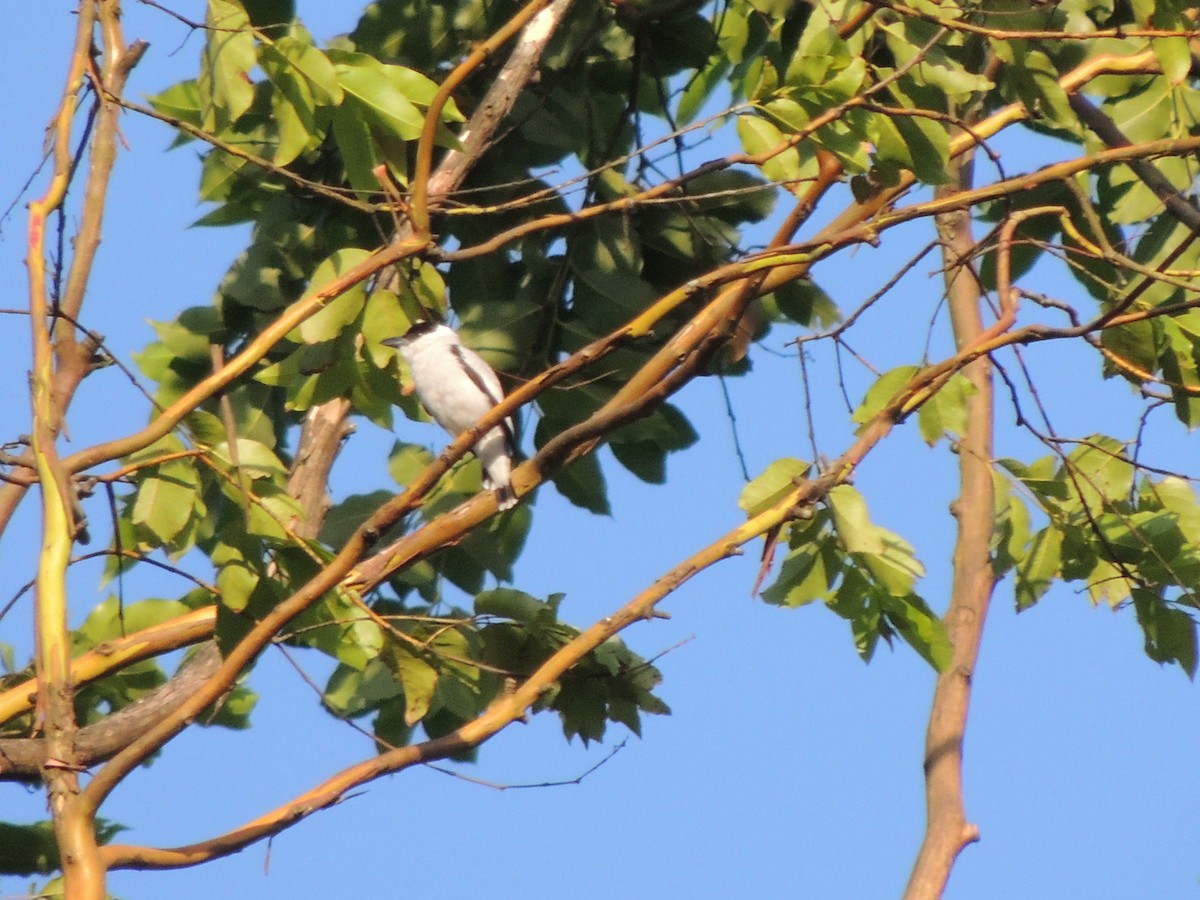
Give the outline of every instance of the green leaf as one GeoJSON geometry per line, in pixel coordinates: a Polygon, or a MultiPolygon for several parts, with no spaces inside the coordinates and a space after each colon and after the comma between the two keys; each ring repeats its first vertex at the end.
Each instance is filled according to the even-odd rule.
{"type": "Polygon", "coordinates": [[[343,93],[337,81],[337,72],[330,59],[310,42],[293,35],[279,37],[273,44],[263,46],[261,56],[264,60],[269,57],[278,59],[278,66],[287,66],[307,82],[316,101],[326,105],[337,105],[342,101],[343,93]]]}
{"type": "Polygon", "coordinates": [[[339,55],[339,59],[346,60],[334,64],[338,84],[349,103],[385,133],[406,141],[418,138],[423,128],[424,116],[405,94],[406,89],[411,88],[410,80],[403,73],[411,71],[395,66],[387,66],[372,58],[361,54],[353,54],[351,59],[346,55],[339,55]]]}
{"type": "Polygon", "coordinates": [[[915,558],[914,549],[906,540],[884,529],[879,529],[883,545],[883,551],[878,554],[865,555],[865,561],[875,580],[893,596],[909,595],[916,581],[924,576],[925,572],[924,566],[915,558]]]}
{"type": "Polygon", "coordinates": [[[912,377],[919,369],[915,366],[900,366],[882,375],[868,390],[861,404],[853,413],[852,420],[861,425],[867,424],[908,384],[912,377]]]}
{"type": "Polygon", "coordinates": [[[820,286],[806,278],[791,280],[763,299],[764,306],[769,312],[773,309],[783,316],[801,325],[817,328],[827,328],[837,323],[841,318],[840,312],[836,304],[820,286]]]}
{"type": "Polygon", "coordinates": [[[1129,367],[1114,364],[1106,354],[1105,361],[1105,375],[1117,374],[1138,385],[1145,380],[1138,372],[1153,374],[1158,370],[1158,349],[1154,324],[1149,321],[1139,321],[1106,328],[1101,332],[1101,344],[1108,353],[1128,363],[1129,367]]]}
{"type": "MultiPolygon", "coordinates": [[[[955,40],[931,41],[935,34],[935,26],[928,22],[906,17],[901,17],[892,22],[880,21],[881,29],[897,69],[879,71],[879,76],[891,76],[898,68],[907,70],[902,76],[904,83],[933,87],[948,98],[990,89],[993,85],[986,77],[967,71],[957,60],[961,55],[960,42],[955,40]]],[[[938,9],[935,16],[956,18],[962,14],[960,9],[951,10],[947,5],[927,4],[938,9]]]]}
{"type": "Polygon", "coordinates": [[[508,619],[530,625],[536,621],[551,622],[556,620],[557,602],[548,602],[539,600],[531,595],[512,588],[498,588],[477,594],[474,601],[474,610],[477,615],[493,616],[508,619]]]}
{"type": "Polygon", "coordinates": [[[377,740],[377,749],[381,753],[397,747],[406,746],[411,740],[413,729],[406,724],[404,703],[402,697],[399,702],[391,701],[383,704],[373,724],[373,731],[377,740]]]}
{"type": "Polygon", "coordinates": [[[284,487],[268,481],[261,481],[256,486],[259,499],[248,507],[247,528],[248,533],[263,537],[286,546],[291,544],[292,539],[284,526],[294,519],[303,518],[303,512],[297,500],[291,497],[284,487]]]}
{"type": "Polygon", "coordinates": [[[374,197],[381,187],[374,171],[381,161],[367,121],[352,104],[343,104],[334,110],[332,117],[332,133],[345,168],[346,176],[352,187],[363,197],[374,197]]]}
{"type": "MultiPolygon", "coordinates": [[[[316,344],[334,339],[348,326],[356,320],[366,298],[364,285],[360,282],[327,303],[323,308],[303,322],[294,333],[306,344],[316,344]]],[[[317,266],[310,281],[311,286],[306,296],[314,294],[370,256],[370,252],[361,248],[349,247],[335,251],[317,266]]]]}
{"type": "MultiPolygon", "coordinates": [[[[282,479],[289,471],[272,449],[258,441],[239,437],[236,442],[239,471],[254,480],[269,478],[282,479]]],[[[232,469],[233,459],[228,442],[222,442],[213,447],[213,453],[216,458],[232,469]]]]}
{"type": "Polygon", "coordinates": [[[92,609],[85,620],[73,634],[73,640],[79,648],[90,648],[109,640],[154,626],[190,612],[190,608],[179,600],[147,599],[128,604],[122,608],[116,596],[110,596],[92,609]]]}
{"type": "Polygon", "coordinates": [[[578,298],[586,303],[580,315],[586,315],[586,322],[596,334],[603,333],[622,324],[658,299],[659,293],[655,288],[643,279],[624,271],[607,271],[591,268],[576,269],[578,298]]]}
{"type": "Polygon", "coordinates": [[[552,480],[558,492],[573,504],[598,515],[611,516],[611,508],[607,496],[606,482],[598,459],[593,453],[578,459],[557,473],[552,480]]]}
{"type": "Polygon", "coordinates": [[[208,706],[198,714],[197,719],[206,727],[216,726],[243,731],[251,726],[251,714],[257,704],[258,694],[242,685],[238,685],[212,705],[208,706]]]}
{"type": "MultiPolygon", "coordinates": [[[[62,868],[53,822],[41,821],[23,825],[0,822],[0,875],[29,876],[35,874],[50,874],[62,868]]],[[[94,826],[97,842],[102,845],[110,842],[119,833],[128,829],[124,826],[104,818],[97,818],[94,826]]],[[[52,882],[36,893],[38,898],[45,898],[63,895],[55,892],[52,882]]],[[[58,887],[62,888],[61,879],[54,879],[59,883],[58,887]]]]}
{"type": "Polygon", "coordinates": [[[953,648],[942,620],[931,611],[922,599],[913,594],[902,597],[883,595],[880,599],[885,614],[902,638],[911,646],[938,672],[944,672],[951,664],[953,648]]]}
{"type": "Polygon", "coordinates": [[[50,874],[62,867],[53,822],[46,821],[25,825],[16,825],[0,821],[0,874],[26,876],[34,874],[50,874]]]}
{"type": "Polygon", "coordinates": [[[861,494],[851,486],[842,484],[835,487],[828,493],[827,499],[839,541],[846,551],[857,555],[866,566],[874,580],[892,596],[905,596],[911,593],[916,580],[924,575],[924,567],[914,556],[912,547],[901,537],[872,523],[869,518],[865,501],[861,494]]]}
{"type": "Polygon", "coordinates": [[[698,439],[698,434],[685,415],[675,406],[669,403],[663,405],[650,415],[623,427],[611,437],[612,443],[633,442],[649,442],[668,452],[683,450],[695,444],[698,439]]]}
{"type": "Polygon", "coordinates": [[[1170,476],[1165,478],[1154,487],[1154,493],[1165,509],[1170,511],[1175,517],[1178,526],[1190,546],[1200,546],[1200,507],[1197,503],[1196,495],[1190,484],[1182,478],[1170,476]]]}
{"type": "Polygon", "coordinates": [[[433,454],[424,446],[405,442],[396,442],[388,459],[388,471],[397,484],[403,487],[407,487],[415,481],[434,460],[433,454]]]}
{"type": "Polygon", "coordinates": [[[273,119],[279,137],[273,161],[277,165],[287,165],[303,152],[316,148],[323,139],[330,118],[323,108],[335,106],[342,101],[342,91],[336,80],[336,72],[327,57],[309,43],[292,36],[283,36],[272,44],[265,44],[260,48],[259,63],[275,88],[271,96],[273,119]]]}
{"type": "Polygon", "coordinates": [[[745,511],[748,517],[752,517],[772,507],[785,497],[797,489],[797,480],[805,478],[811,468],[811,464],[800,459],[785,457],[772,462],[763,473],[746,485],[741,492],[738,502],[739,507],[745,511]]]}
{"type": "Polygon", "coordinates": [[[278,138],[272,161],[276,166],[287,166],[303,153],[317,147],[324,136],[324,129],[318,127],[311,98],[301,82],[290,78],[281,78],[277,84],[277,90],[272,93],[271,100],[273,119],[278,138]]]}
{"type": "MultiPolygon", "coordinates": [[[[1071,495],[1058,470],[1056,457],[1045,456],[1027,465],[1009,458],[1001,458],[997,462],[1016,477],[1042,501],[1057,501],[1065,500],[1071,495]]],[[[1056,508],[1059,504],[1052,502],[1046,504],[1056,508]]]]}
{"type": "MultiPolygon", "coordinates": [[[[622,273],[635,278],[643,265],[636,233],[630,230],[625,222],[614,218],[582,223],[572,244],[572,261],[581,268],[606,273],[622,273]]],[[[495,278],[495,272],[489,272],[492,288],[503,287],[503,280],[495,278]]],[[[476,264],[476,269],[486,267],[494,269],[498,259],[476,264]]],[[[613,191],[616,196],[625,195],[627,191],[613,191]]],[[[453,286],[455,273],[451,273],[453,286]]]]}
{"type": "Polygon", "coordinates": [[[370,661],[363,669],[356,669],[340,664],[331,675],[324,694],[325,703],[337,714],[352,718],[363,715],[403,693],[403,688],[383,659],[370,661]]]}
{"type": "Polygon", "coordinates": [[[198,477],[188,461],[178,460],[162,464],[139,483],[132,515],[133,522],[144,527],[162,544],[168,543],[180,533],[191,517],[197,500],[198,477]]]}
{"type": "Polygon", "coordinates": [[[403,335],[411,325],[411,321],[404,311],[396,294],[390,291],[376,290],[368,296],[363,312],[362,325],[363,347],[366,356],[380,369],[389,369],[396,358],[396,350],[381,344],[383,340],[403,335]]]}
{"type": "Polygon", "coordinates": [[[932,447],[948,433],[959,437],[965,432],[967,423],[967,400],[977,392],[975,387],[962,373],[957,373],[919,408],[918,415],[919,430],[923,439],[932,447]]]}
{"type": "Polygon", "coordinates": [[[777,183],[795,183],[801,176],[801,162],[799,153],[795,147],[779,150],[784,146],[786,139],[780,130],[772,123],[761,117],[753,115],[742,115],[737,118],[737,132],[747,154],[754,156],[774,153],[759,166],[766,177],[777,183]]]}
{"type": "Polygon", "coordinates": [[[1194,678],[1197,670],[1197,646],[1196,621],[1185,611],[1171,606],[1153,592],[1140,588],[1134,588],[1132,593],[1138,621],[1145,637],[1145,651],[1150,658],[1159,663],[1178,663],[1190,678],[1194,678]]]}
{"type": "Polygon", "coordinates": [[[668,453],[684,449],[694,444],[698,436],[690,422],[677,408],[670,404],[665,404],[651,415],[624,427],[611,436],[609,446],[615,458],[632,473],[647,483],[660,484],[666,481],[666,457],[668,453]]]}
{"type": "Polygon", "coordinates": [[[879,114],[873,118],[876,155],[880,161],[893,163],[912,172],[925,184],[943,184],[949,179],[946,166],[949,155],[949,137],[945,129],[938,123],[920,116],[890,115],[879,114]]]}
{"type": "Polygon", "coordinates": [[[877,593],[868,580],[857,568],[850,567],[845,570],[842,581],[834,595],[827,603],[828,607],[838,615],[850,622],[856,649],[863,661],[869,663],[879,639],[882,619],[877,600],[877,593]]]}
{"type": "Polygon", "coordinates": [[[259,582],[259,575],[243,560],[235,560],[221,567],[217,577],[217,587],[220,592],[222,605],[238,613],[246,609],[252,594],[259,582]]]}
{"type": "Polygon", "coordinates": [[[243,4],[250,19],[256,28],[267,32],[273,36],[292,21],[295,15],[294,0],[243,0],[243,4]]]}
{"type": "Polygon", "coordinates": [[[560,715],[564,735],[569,741],[578,735],[585,746],[590,742],[603,740],[607,722],[607,694],[604,685],[590,679],[573,678],[562,686],[554,701],[554,708],[560,715]]]}
{"type": "MultiPolygon", "coordinates": [[[[532,512],[528,505],[523,505],[501,516],[490,519],[485,525],[470,532],[458,545],[463,553],[486,568],[498,581],[507,582],[513,579],[512,565],[521,553],[532,522],[532,512]]],[[[478,465],[472,467],[472,482],[477,479],[478,465]]]]}
{"type": "Polygon", "coordinates": [[[1161,357],[1162,372],[1169,383],[1180,386],[1173,390],[1176,417],[1191,429],[1200,423],[1200,400],[1195,396],[1200,387],[1200,373],[1193,355],[1196,341],[1179,322],[1177,318],[1161,318],[1158,323],[1166,340],[1166,346],[1161,357]]]}
{"type": "MultiPolygon", "coordinates": [[[[696,72],[694,77],[688,83],[677,107],[676,120],[680,126],[690,124],[715,89],[727,84],[730,67],[728,61],[721,59],[711,60],[709,64],[696,72]]],[[[739,16],[722,16],[721,20],[740,20],[739,16]]]]}
{"type": "Polygon", "coordinates": [[[194,307],[184,311],[174,322],[149,322],[160,340],[174,358],[209,366],[211,365],[211,350],[214,338],[223,330],[216,311],[209,307],[194,307]]]}
{"type": "Polygon", "coordinates": [[[859,492],[851,485],[836,485],[827,495],[828,503],[839,539],[842,545],[848,552],[875,555],[882,553],[885,547],[879,531],[870,520],[865,500],[859,492]]]}
{"type": "Polygon", "coordinates": [[[435,694],[439,676],[437,669],[402,645],[392,643],[381,657],[391,670],[403,687],[405,700],[404,722],[410,728],[425,717],[435,694]]]}
{"type": "MultiPolygon", "coordinates": [[[[1187,36],[1152,39],[1151,44],[1167,81],[1172,86],[1183,85],[1191,71],[1192,59],[1187,36]]],[[[1154,0],[1145,27],[1165,31],[1189,31],[1194,27],[1186,12],[1194,9],[1194,4],[1176,0],[1154,0]]],[[[1134,3],[1135,10],[1144,4],[1134,3]]]]}
{"type": "Polygon", "coordinates": [[[989,43],[995,55],[1007,64],[1001,71],[1001,85],[1011,89],[1025,106],[1035,120],[1042,119],[1073,132],[1082,130],[1070,107],[1065,90],[1058,83],[1058,71],[1046,53],[1036,48],[1030,41],[1017,39],[991,39],[989,43]]]}
{"type": "Polygon", "coordinates": [[[703,173],[687,183],[686,190],[694,199],[695,209],[719,218],[725,222],[735,224],[759,222],[768,217],[774,208],[776,195],[762,179],[751,173],[733,169],[703,173]]]}
{"type": "MultiPolygon", "coordinates": [[[[155,110],[163,114],[180,120],[196,127],[202,127],[203,119],[199,85],[194,79],[177,83],[159,94],[148,97],[148,101],[155,110]]],[[[181,134],[176,143],[180,143],[191,138],[181,134]]]]}
{"type": "Polygon", "coordinates": [[[998,579],[1016,566],[1026,555],[1031,533],[1029,512],[1024,502],[1013,490],[1007,478],[997,471],[993,471],[993,481],[995,493],[995,519],[991,542],[992,559],[994,575],[998,579]]]}
{"type": "Polygon", "coordinates": [[[256,63],[255,43],[247,14],[239,0],[207,0],[207,37],[202,54],[200,75],[197,84],[201,103],[202,123],[205,130],[220,133],[226,130],[248,110],[254,98],[254,88],[247,75],[256,63]]]}
{"type": "Polygon", "coordinates": [[[827,531],[823,527],[818,535],[799,543],[794,535],[791,547],[781,567],[780,574],[772,585],[761,593],[764,601],[772,604],[796,607],[818,600],[829,601],[834,583],[842,569],[845,558],[827,531]]]}
{"type": "Polygon", "coordinates": [[[624,467],[642,481],[649,484],[662,484],[666,482],[666,452],[658,445],[649,441],[634,441],[609,444],[613,455],[624,467]]]}
{"type": "MultiPolygon", "coordinates": [[[[326,516],[320,534],[320,541],[334,548],[341,548],[357,528],[386,502],[392,499],[394,495],[390,491],[379,490],[366,494],[351,495],[332,507],[326,516]]],[[[391,532],[381,535],[380,540],[386,544],[391,532]]]]}
{"type": "Polygon", "coordinates": [[[199,196],[202,201],[221,202],[230,199],[240,184],[244,174],[251,170],[251,164],[246,160],[217,149],[208,153],[203,159],[199,196]]]}
{"type": "Polygon", "coordinates": [[[1033,606],[1049,588],[1054,579],[1058,577],[1061,571],[1063,534],[1056,527],[1049,526],[1035,535],[1025,556],[1018,561],[1016,569],[1016,605],[1018,612],[1033,606]]]}
{"type": "Polygon", "coordinates": [[[1094,510],[1107,507],[1128,497],[1133,487],[1135,469],[1126,457],[1125,445],[1116,439],[1102,435],[1092,435],[1068,455],[1063,476],[1067,480],[1066,469],[1075,476],[1067,482],[1081,494],[1081,501],[1094,510]]]}

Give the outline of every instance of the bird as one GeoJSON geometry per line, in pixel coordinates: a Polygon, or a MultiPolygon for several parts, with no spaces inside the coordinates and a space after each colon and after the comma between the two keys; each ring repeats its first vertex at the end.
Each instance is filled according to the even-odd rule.
{"type": "MultiPolygon", "coordinates": [[[[478,354],[464,345],[456,332],[446,325],[426,320],[416,322],[404,335],[381,340],[382,345],[396,349],[408,365],[418,399],[435,421],[454,437],[470,429],[503,399],[504,395],[498,376],[478,354]]],[[[473,449],[485,472],[484,486],[497,492],[499,510],[507,510],[516,505],[517,499],[511,483],[512,459],[516,452],[513,418],[505,418],[501,423],[484,433],[476,442],[473,449]]]]}

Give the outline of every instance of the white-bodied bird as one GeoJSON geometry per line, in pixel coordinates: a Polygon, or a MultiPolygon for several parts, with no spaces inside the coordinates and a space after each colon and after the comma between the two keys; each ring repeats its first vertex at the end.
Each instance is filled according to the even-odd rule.
{"type": "MultiPolygon", "coordinates": [[[[504,398],[503,391],[497,375],[481,357],[462,343],[456,332],[447,326],[428,321],[415,323],[403,336],[382,340],[383,345],[397,349],[409,367],[418,398],[435,421],[454,437],[471,428],[504,398]]],[[[473,448],[485,471],[485,486],[497,492],[499,508],[505,510],[513,507],[517,501],[511,483],[512,458],[515,453],[514,424],[510,417],[479,437],[473,448]]]]}

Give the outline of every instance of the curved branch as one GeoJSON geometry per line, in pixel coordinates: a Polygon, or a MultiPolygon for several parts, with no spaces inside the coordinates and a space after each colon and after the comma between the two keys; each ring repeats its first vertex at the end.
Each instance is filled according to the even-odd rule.
{"type": "Polygon", "coordinates": [[[502,695],[487,711],[449,735],[393,750],[347,768],[294,800],[228,833],[206,841],[175,848],[111,844],[100,850],[107,867],[114,869],[155,869],[188,867],[237,852],[258,841],[275,835],[315,812],[338,803],[351,790],[380,777],[420,764],[452,756],[478,746],[524,715],[561,676],[602,643],[636,622],[652,618],[658,603],[697,574],[720,561],[741,552],[741,547],[793,517],[798,509],[816,502],[833,487],[849,478],[858,462],[890,432],[894,420],[889,414],[880,414],[841,458],[822,477],[799,486],[771,508],[735,528],[667,572],[613,614],[600,620],[557,651],[511,693],[502,695]]]}
{"type": "MultiPolygon", "coordinates": [[[[211,678],[222,660],[215,643],[209,642],[202,647],[166,685],[124,707],[98,723],[79,729],[75,736],[75,765],[86,768],[110,758],[129,745],[132,736],[141,735],[170,716],[206,682],[211,678]]],[[[0,780],[37,780],[41,770],[49,758],[47,741],[40,738],[0,740],[0,780]]]]}
{"type": "MultiPolygon", "coordinates": [[[[470,54],[443,80],[428,107],[417,148],[412,184],[410,219],[414,232],[428,235],[430,227],[429,199],[432,189],[430,184],[433,150],[441,114],[454,91],[501,46],[528,26],[528,36],[535,45],[540,43],[542,48],[557,26],[558,20],[553,12],[542,15],[553,0],[530,0],[509,21],[474,48],[470,54]]],[[[560,15],[565,12],[567,1],[560,0],[560,15]]],[[[540,57],[541,48],[537,48],[535,56],[540,57]]]]}
{"type": "MultiPolygon", "coordinates": [[[[77,685],[87,684],[127,666],[206,640],[212,636],[216,620],[216,607],[206,607],[123,637],[103,642],[70,662],[71,682],[77,685]]],[[[7,722],[32,708],[36,691],[36,679],[32,679],[0,692],[0,723],[7,722]]],[[[0,738],[0,756],[4,754],[5,741],[0,738]]],[[[4,778],[4,769],[0,765],[0,781],[4,778]]]]}

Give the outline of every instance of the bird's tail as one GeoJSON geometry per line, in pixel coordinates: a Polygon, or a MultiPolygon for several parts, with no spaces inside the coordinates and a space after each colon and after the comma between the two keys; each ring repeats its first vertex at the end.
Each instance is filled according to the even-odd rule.
{"type": "Polygon", "coordinates": [[[517,502],[517,498],[511,482],[512,461],[507,455],[502,455],[492,459],[488,459],[485,468],[484,486],[495,491],[498,498],[498,506],[501,511],[513,508],[517,502]]]}
{"type": "Polygon", "coordinates": [[[513,508],[517,503],[517,497],[511,483],[506,483],[495,488],[498,498],[498,508],[502,511],[513,508]]]}

